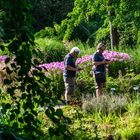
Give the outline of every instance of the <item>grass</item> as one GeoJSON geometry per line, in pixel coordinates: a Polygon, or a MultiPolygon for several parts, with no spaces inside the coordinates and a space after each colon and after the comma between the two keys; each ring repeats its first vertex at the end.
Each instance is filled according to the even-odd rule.
{"type": "MultiPolygon", "coordinates": [[[[75,106],[66,106],[63,110],[65,115],[70,117],[72,121],[72,122],[69,126],[69,127],[71,131],[74,135],[73,136],[74,139],[81,140],[81,138],[93,139],[97,138],[98,139],[106,139],[125,140],[139,140],[140,136],[139,129],[140,125],[139,118],[140,112],[135,110],[140,110],[140,109],[137,108],[140,106],[140,102],[136,101],[140,99],[140,97],[134,99],[133,98],[131,102],[125,102],[126,98],[124,97],[112,96],[109,100],[102,100],[102,103],[97,103],[94,99],[94,102],[88,99],[87,98],[87,102],[89,102],[95,106],[103,109],[107,101],[110,102],[107,104],[111,104],[110,100],[112,100],[116,100],[116,106],[121,106],[122,110],[123,109],[125,105],[125,111],[120,113],[120,110],[116,110],[116,107],[114,107],[113,112],[104,113],[105,111],[98,110],[94,111],[90,107],[90,112],[88,111],[86,112],[75,106]],[[135,108],[131,106],[139,106],[135,108]],[[123,104],[123,107],[119,104],[123,104]]],[[[103,97],[102,99],[104,98],[109,99],[109,98],[110,97],[103,97]]],[[[111,105],[110,106],[112,109],[111,105]]]]}

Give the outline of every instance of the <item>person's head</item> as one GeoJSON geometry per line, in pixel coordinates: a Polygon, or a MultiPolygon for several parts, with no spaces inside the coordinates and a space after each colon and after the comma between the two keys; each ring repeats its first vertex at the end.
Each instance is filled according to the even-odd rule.
{"type": "Polygon", "coordinates": [[[70,51],[70,55],[71,53],[73,57],[77,57],[80,52],[80,49],[77,47],[73,47],[70,51]]]}
{"type": "Polygon", "coordinates": [[[97,49],[99,52],[103,52],[106,48],[105,44],[101,42],[97,45],[97,49]]]}

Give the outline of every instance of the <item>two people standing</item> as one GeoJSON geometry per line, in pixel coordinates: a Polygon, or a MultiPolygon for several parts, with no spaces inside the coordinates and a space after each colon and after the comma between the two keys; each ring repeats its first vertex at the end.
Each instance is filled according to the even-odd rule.
{"type": "MultiPolygon", "coordinates": [[[[78,47],[74,47],[69,51],[71,52],[67,54],[64,59],[64,70],[63,74],[65,86],[65,101],[69,104],[71,100],[71,98],[74,92],[75,81],[76,76],[76,72],[77,72],[84,69],[82,68],[78,68],[75,63],[76,61],[76,59],[80,52],[80,49],[78,47]]],[[[96,95],[97,99],[102,94],[102,90],[104,83],[105,85],[106,79],[106,65],[110,63],[110,61],[104,59],[103,53],[106,48],[104,44],[103,43],[99,43],[97,46],[97,51],[93,54],[92,58],[93,64],[93,76],[95,79],[96,91],[96,95]]]]}

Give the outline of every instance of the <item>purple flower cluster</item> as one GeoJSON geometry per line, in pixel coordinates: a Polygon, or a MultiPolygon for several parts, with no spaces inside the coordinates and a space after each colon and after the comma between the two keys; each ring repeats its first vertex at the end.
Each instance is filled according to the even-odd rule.
{"type": "MultiPolygon", "coordinates": [[[[106,52],[105,50],[103,54],[106,60],[107,59],[108,59],[112,61],[121,61],[119,62],[125,61],[130,59],[130,57],[127,53],[123,53],[112,51],[110,51],[106,50],[106,52]]],[[[52,72],[55,71],[55,72],[60,74],[63,70],[64,68],[64,63],[62,62],[51,62],[53,63],[49,63],[38,65],[41,67],[47,69],[48,72],[52,72]]],[[[84,56],[80,57],[82,58],[77,58],[76,63],[76,65],[81,64],[83,64],[87,62],[91,62],[92,58],[92,56],[90,55],[86,55],[84,56]]]]}
{"type": "Polygon", "coordinates": [[[1,56],[0,57],[0,62],[5,62],[5,61],[7,58],[7,56],[5,55],[1,56]]]}
{"type": "Polygon", "coordinates": [[[64,65],[63,62],[51,62],[53,63],[48,63],[39,65],[39,67],[44,68],[48,71],[62,70],[64,69],[64,65]]]}
{"type": "MultiPolygon", "coordinates": [[[[44,68],[49,71],[57,71],[55,70],[59,71],[62,71],[64,68],[64,63],[62,62],[51,62],[53,63],[48,63],[39,65],[39,67],[44,68]]],[[[84,64],[85,62],[89,62],[91,60],[91,56],[90,55],[86,55],[84,56],[80,57],[82,58],[77,58],[76,62],[76,66],[78,64],[84,64]]]]}
{"type": "Polygon", "coordinates": [[[128,60],[130,60],[130,56],[126,53],[122,53],[114,51],[111,51],[105,50],[103,54],[106,60],[107,59],[113,61],[117,61],[122,62],[128,60]]]}
{"type": "Polygon", "coordinates": [[[92,58],[93,57],[89,55],[85,55],[85,56],[80,57],[82,58],[77,58],[76,63],[77,64],[82,64],[86,62],[89,62],[92,58]]]}
{"type": "MultiPolygon", "coordinates": [[[[112,61],[118,61],[122,62],[130,59],[130,57],[127,53],[123,53],[112,51],[105,50],[103,54],[106,60],[107,59],[108,59],[112,61]]],[[[53,63],[48,63],[39,65],[39,67],[43,68],[43,69],[47,70],[46,73],[48,75],[50,75],[51,72],[56,72],[57,74],[61,74],[64,68],[64,63],[62,62],[51,62],[53,63]]],[[[87,65],[91,63],[92,57],[91,55],[87,55],[83,56],[81,58],[77,58],[76,62],[76,66],[77,65],[88,63],[87,65]]],[[[5,61],[7,57],[8,56],[3,55],[5,56],[0,56],[0,62],[5,62],[5,61]]]]}

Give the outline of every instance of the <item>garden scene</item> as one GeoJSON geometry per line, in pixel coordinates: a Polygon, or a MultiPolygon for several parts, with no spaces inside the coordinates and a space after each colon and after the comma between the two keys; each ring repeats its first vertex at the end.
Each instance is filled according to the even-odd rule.
{"type": "Polygon", "coordinates": [[[140,140],[140,50],[140,0],[95,0],[39,0],[1,0],[0,3],[0,140],[140,140]],[[76,72],[74,93],[72,95],[70,105],[65,102],[65,92],[66,88],[63,75],[65,68],[64,58],[69,54],[73,47],[78,47],[80,52],[75,59],[76,67],[83,68],[76,72]],[[102,90],[102,94],[97,98],[96,89],[96,81],[93,75],[93,57],[100,42],[104,43],[106,47],[102,54],[105,60],[108,60],[112,63],[106,64],[106,83],[102,90]]]}

